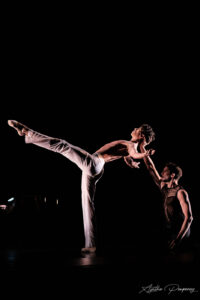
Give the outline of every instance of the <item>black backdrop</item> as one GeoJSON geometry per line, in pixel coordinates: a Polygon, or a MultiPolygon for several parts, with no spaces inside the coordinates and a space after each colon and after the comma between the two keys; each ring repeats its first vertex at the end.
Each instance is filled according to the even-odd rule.
{"type": "MultiPolygon", "coordinates": [[[[23,23],[19,20],[15,25],[7,23],[5,34],[2,91],[3,91],[1,116],[2,201],[14,195],[19,205],[14,217],[10,216],[4,232],[8,243],[20,245],[42,246],[46,245],[72,247],[83,246],[83,236],[80,188],[81,172],[63,157],[32,145],[25,145],[23,141],[7,124],[7,119],[15,119],[38,131],[51,136],[60,137],[92,153],[105,143],[118,139],[129,139],[133,128],[147,122],[155,129],[156,139],[152,146],[157,150],[153,159],[160,172],[166,161],[174,161],[183,168],[183,177],[181,183],[189,193],[195,218],[193,225],[194,240],[198,240],[199,211],[198,190],[198,153],[199,123],[198,102],[199,94],[197,76],[199,62],[197,58],[198,50],[194,31],[188,31],[186,25],[180,30],[176,27],[165,25],[161,28],[152,22],[150,27],[141,23],[132,24],[129,18],[125,25],[110,22],[101,26],[98,22],[93,26],[89,21],[64,24],[62,19],[57,25],[43,22],[27,22],[23,23]],[[43,203],[46,196],[47,202],[43,203]],[[55,205],[58,198],[59,204],[55,205]]],[[[121,160],[105,165],[105,174],[97,185],[96,204],[99,238],[101,245],[137,245],[141,242],[151,245],[151,240],[156,241],[159,234],[161,216],[161,201],[159,192],[147,172],[142,162],[139,170],[129,169],[121,160]]]]}
{"type": "MultiPolygon", "coordinates": [[[[83,236],[81,202],[81,172],[77,167],[60,155],[32,145],[26,145],[23,138],[19,137],[14,130],[7,126],[7,119],[17,119],[30,127],[47,135],[62,138],[92,153],[107,142],[118,139],[130,139],[130,134],[133,128],[143,123],[148,123],[155,129],[156,139],[151,145],[157,150],[153,158],[158,170],[161,171],[166,161],[175,161],[183,168],[183,176],[180,182],[186,189],[189,194],[195,218],[193,224],[193,234],[198,237],[199,212],[197,172],[198,168],[198,149],[196,144],[198,140],[198,127],[197,108],[193,106],[187,94],[180,93],[182,101],[165,99],[164,91],[156,100],[148,91],[142,99],[134,89],[130,91],[130,99],[122,94],[113,91],[112,99],[105,94],[104,98],[94,94],[93,99],[88,100],[85,92],[81,92],[75,97],[70,93],[63,91],[63,101],[48,91],[45,99],[39,98],[33,101],[27,100],[21,108],[21,101],[15,94],[16,100],[15,105],[10,104],[1,120],[2,134],[2,195],[3,200],[12,197],[16,197],[18,203],[17,222],[14,218],[14,235],[18,234],[22,244],[29,242],[34,246],[45,240],[53,246],[63,245],[67,247],[81,246],[83,242],[83,236]],[[46,205],[44,201],[45,196],[47,200],[46,205]],[[56,199],[60,201],[56,206],[56,199]]],[[[97,218],[101,244],[106,245],[134,245],[142,241],[150,242],[152,236],[154,241],[160,229],[161,215],[161,196],[141,160],[140,169],[131,169],[121,160],[106,164],[104,175],[97,185],[96,201],[97,218]]]]}

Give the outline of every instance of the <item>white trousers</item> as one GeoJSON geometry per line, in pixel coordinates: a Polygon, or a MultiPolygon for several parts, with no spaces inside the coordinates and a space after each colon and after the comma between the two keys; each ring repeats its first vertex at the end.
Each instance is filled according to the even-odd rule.
{"type": "Polygon", "coordinates": [[[47,136],[37,132],[29,129],[27,135],[25,135],[25,142],[30,143],[61,154],[77,165],[82,171],[82,181],[81,185],[82,199],[83,223],[84,227],[85,243],[85,247],[95,247],[96,243],[95,242],[96,233],[95,235],[95,215],[94,198],[96,187],[96,183],[101,177],[103,173],[105,161],[95,153],[91,155],[84,150],[71,144],[64,140],[47,136]]]}

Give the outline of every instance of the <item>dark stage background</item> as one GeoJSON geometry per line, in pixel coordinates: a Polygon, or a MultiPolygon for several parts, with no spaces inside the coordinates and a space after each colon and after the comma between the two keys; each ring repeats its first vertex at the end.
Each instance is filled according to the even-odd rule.
{"type": "MultiPolygon", "coordinates": [[[[74,165],[62,156],[33,145],[27,145],[7,123],[7,119],[15,119],[35,130],[50,136],[59,137],[92,153],[104,144],[117,139],[130,139],[130,131],[144,123],[150,123],[156,134],[156,139],[151,145],[156,151],[153,159],[159,172],[167,161],[174,161],[183,168],[183,176],[180,182],[189,193],[194,219],[192,226],[191,247],[197,249],[199,242],[200,207],[198,190],[199,168],[198,142],[199,136],[199,84],[198,80],[199,60],[197,54],[199,50],[194,30],[189,30],[187,24],[173,27],[167,23],[161,27],[152,21],[151,26],[141,22],[132,24],[129,18],[124,24],[95,22],[93,27],[89,21],[64,24],[62,18],[57,25],[27,21],[24,23],[19,20],[15,25],[7,21],[5,33],[3,74],[2,78],[1,139],[1,203],[14,196],[16,205],[7,214],[1,210],[1,249],[76,249],[80,249],[84,244],[81,204],[81,171],[74,165]]],[[[142,161],[140,169],[131,169],[121,160],[107,164],[102,179],[98,182],[95,202],[96,208],[99,249],[134,249],[139,252],[155,250],[159,245],[162,229],[162,204],[159,191],[147,171],[142,161]]]]}
{"type": "MultiPolygon", "coordinates": [[[[155,129],[156,139],[151,146],[157,150],[153,158],[159,172],[167,161],[177,162],[183,169],[183,176],[180,182],[189,193],[194,216],[192,231],[195,240],[198,236],[199,214],[199,203],[197,195],[198,185],[197,181],[198,157],[197,143],[198,139],[198,120],[196,114],[196,107],[192,105],[187,94],[180,93],[183,99],[177,107],[178,99],[170,100],[164,93],[156,99],[147,93],[143,99],[132,91],[129,97],[115,91],[111,100],[107,95],[109,91],[105,92],[105,99],[97,94],[96,98],[93,89],[94,97],[90,102],[83,91],[74,98],[71,92],[65,95],[66,99],[60,100],[56,94],[47,92],[46,97],[49,101],[42,99],[35,101],[28,101],[21,107],[20,101],[16,100],[15,106],[10,105],[2,119],[3,137],[3,150],[2,159],[4,163],[2,170],[3,177],[2,194],[2,201],[12,197],[16,197],[16,207],[9,215],[9,224],[5,229],[8,243],[13,243],[13,237],[15,242],[24,245],[39,246],[46,243],[54,247],[61,245],[67,247],[80,247],[83,243],[82,215],[81,206],[81,171],[69,161],[60,155],[32,145],[26,145],[23,138],[19,137],[14,130],[7,126],[7,119],[17,119],[32,128],[47,135],[62,138],[92,153],[104,144],[117,139],[130,139],[130,134],[133,128],[143,123],[148,123],[155,129]]],[[[140,169],[131,169],[121,160],[106,164],[104,175],[97,184],[96,201],[97,220],[100,245],[105,246],[142,245],[147,243],[148,247],[159,238],[162,204],[160,193],[141,161],[140,169]]]]}

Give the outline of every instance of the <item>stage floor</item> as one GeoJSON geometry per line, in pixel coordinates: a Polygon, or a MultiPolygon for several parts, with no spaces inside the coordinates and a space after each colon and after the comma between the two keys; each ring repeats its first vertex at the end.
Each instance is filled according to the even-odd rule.
{"type": "Polygon", "coordinates": [[[150,253],[146,250],[139,253],[132,248],[125,247],[116,249],[108,248],[101,253],[93,254],[81,254],[80,249],[4,249],[0,251],[1,282],[3,287],[7,287],[7,292],[10,293],[14,292],[22,295],[27,288],[35,295],[39,293],[61,295],[65,296],[72,292],[74,295],[82,293],[81,298],[87,298],[91,296],[105,295],[105,293],[112,295],[116,295],[119,293],[124,296],[125,294],[134,296],[167,294],[167,285],[175,285],[178,290],[173,292],[177,296],[181,294],[191,294],[195,296],[200,294],[200,285],[198,276],[200,264],[199,248],[190,252],[186,252],[179,254],[168,254],[150,253]],[[181,288],[194,288],[195,290],[185,290],[181,292],[181,288]]]}

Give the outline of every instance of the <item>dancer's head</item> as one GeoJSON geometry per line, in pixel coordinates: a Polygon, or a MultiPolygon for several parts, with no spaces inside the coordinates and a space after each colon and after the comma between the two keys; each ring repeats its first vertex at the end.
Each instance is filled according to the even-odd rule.
{"type": "Polygon", "coordinates": [[[148,144],[154,140],[155,140],[155,134],[151,126],[147,124],[142,124],[139,128],[135,128],[132,132],[131,134],[132,138],[132,141],[134,141],[138,142],[144,140],[145,140],[146,144],[148,144]]]}
{"type": "Polygon", "coordinates": [[[162,181],[167,182],[171,181],[173,178],[178,184],[179,179],[181,178],[183,173],[181,168],[176,164],[171,162],[167,163],[163,169],[162,173],[161,171],[162,181]]]}

